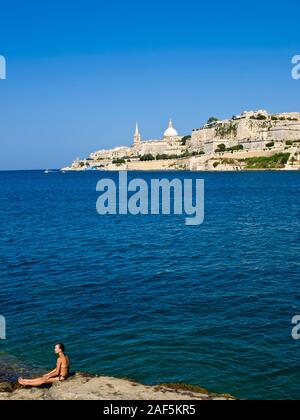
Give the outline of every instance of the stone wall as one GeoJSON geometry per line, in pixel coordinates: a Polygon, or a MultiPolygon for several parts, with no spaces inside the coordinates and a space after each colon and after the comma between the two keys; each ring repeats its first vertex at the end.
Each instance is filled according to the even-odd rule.
{"type": "Polygon", "coordinates": [[[145,155],[150,154],[154,156],[165,154],[170,155],[181,155],[186,148],[182,145],[182,137],[176,137],[172,138],[165,138],[164,140],[150,141],[142,142],[139,151],[141,155],[145,155]]]}
{"type": "Polygon", "coordinates": [[[224,144],[228,147],[232,147],[237,145],[241,145],[248,150],[263,150],[268,142],[274,141],[283,143],[288,140],[296,140],[300,139],[300,121],[287,121],[256,120],[248,118],[248,119],[233,120],[222,123],[218,123],[213,127],[206,127],[193,131],[191,140],[186,144],[191,152],[196,152],[203,151],[208,154],[212,154],[217,149],[219,144],[224,144]]]}
{"type": "Polygon", "coordinates": [[[127,157],[132,157],[137,154],[136,153],[136,149],[134,147],[130,147],[122,146],[124,147],[119,147],[112,149],[104,150],[100,150],[91,154],[90,154],[89,158],[92,160],[105,159],[115,159],[127,157]]]}
{"type": "Polygon", "coordinates": [[[141,144],[140,149],[140,154],[143,155],[152,154],[150,155],[156,156],[159,154],[163,154],[165,153],[168,146],[166,142],[160,141],[156,141],[158,142],[145,142],[141,144]]]}
{"type": "Polygon", "coordinates": [[[138,161],[127,162],[126,164],[119,166],[111,164],[105,168],[110,171],[113,170],[118,171],[122,170],[135,171],[153,171],[170,170],[175,169],[175,166],[177,162],[176,158],[175,160],[169,159],[171,160],[158,160],[148,161],[144,162],[138,161]]]}

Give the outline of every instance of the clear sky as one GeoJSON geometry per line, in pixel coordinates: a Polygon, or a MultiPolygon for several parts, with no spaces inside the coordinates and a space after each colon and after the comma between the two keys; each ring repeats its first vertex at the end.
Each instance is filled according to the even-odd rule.
{"type": "Polygon", "coordinates": [[[160,138],[171,116],[180,135],[189,134],[193,128],[201,126],[209,116],[227,117],[248,109],[266,108],[272,112],[299,111],[300,82],[291,78],[292,56],[300,53],[300,37],[299,28],[300,0],[280,4],[267,1],[226,1],[202,2],[198,0],[123,1],[81,0],[24,1],[11,0],[0,4],[0,54],[7,59],[7,80],[0,80],[0,170],[23,169],[58,168],[68,164],[76,157],[85,157],[91,152],[99,149],[131,144],[136,121],[138,121],[143,139],[160,138]]]}

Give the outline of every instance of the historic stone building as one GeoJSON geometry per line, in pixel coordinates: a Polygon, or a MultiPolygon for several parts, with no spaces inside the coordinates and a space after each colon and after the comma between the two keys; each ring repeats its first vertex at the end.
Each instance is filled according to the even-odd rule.
{"type": "Polygon", "coordinates": [[[300,139],[300,113],[296,113],[270,114],[264,110],[244,112],[242,114],[235,116],[228,120],[216,121],[210,124],[206,124],[203,128],[193,130],[191,139],[188,141],[187,145],[190,152],[203,152],[206,154],[214,154],[220,144],[224,144],[227,148],[239,146],[245,150],[253,151],[258,150],[264,150],[269,142],[273,142],[278,146],[282,146],[288,140],[294,141],[300,139]]]}
{"type": "Polygon", "coordinates": [[[159,140],[150,140],[142,141],[141,136],[138,129],[138,124],[136,127],[136,131],[134,137],[134,148],[137,154],[141,156],[150,154],[155,157],[158,155],[175,155],[177,156],[181,154],[184,148],[182,142],[183,137],[179,135],[177,131],[173,126],[172,120],[170,120],[169,125],[167,129],[164,133],[163,138],[159,140]]]}
{"type": "MultiPolygon", "coordinates": [[[[277,153],[290,153],[290,158],[287,167],[298,168],[300,143],[300,113],[296,112],[276,114],[270,114],[264,110],[257,111],[246,111],[229,119],[223,120],[212,120],[201,128],[192,130],[192,135],[183,137],[179,135],[171,120],[161,139],[149,140],[143,140],[137,123],[133,137],[133,145],[129,147],[119,147],[108,150],[100,150],[91,154],[88,159],[74,161],[70,167],[64,168],[66,170],[79,170],[96,169],[117,170],[121,169],[132,170],[151,170],[174,169],[209,170],[233,170],[230,165],[225,166],[220,163],[222,159],[244,159],[249,157],[268,156],[277,153]],[[142,158],[148,155],[147,159],[142,158]]],[[[241,167],[237,163],[233,169],[241,167]]]]}
{"type": "Polygon", "coordinates": [[[181,155],[184,148],[182,144],[183,137],[178,135],[177,130],[173,127],[173,123],[170,119],[168,129],[165,131],[162,139],[154,140],[142,140],[141,133],[140,135],[138,124],[136,124],[136,130],[135,128],[133,147],[123,147],[107,150],[100,150],[91,154],[89,158],[94,161],[105,159],[111,159],[132,158],[147,155],[151,155],[155,157],[159,155],[181,155]]]}

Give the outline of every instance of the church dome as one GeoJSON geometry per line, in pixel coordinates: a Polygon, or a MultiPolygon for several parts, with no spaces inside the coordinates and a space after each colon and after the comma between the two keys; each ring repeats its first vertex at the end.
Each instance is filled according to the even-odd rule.
{"type": "Polygon", "coordinates": [[[178,132],[176,130],[173,126],[173,124],[172,120],[170,120],[168,129],[165,131],[164,136],[165,137],[173,137],[178,136],[178,132]]]}

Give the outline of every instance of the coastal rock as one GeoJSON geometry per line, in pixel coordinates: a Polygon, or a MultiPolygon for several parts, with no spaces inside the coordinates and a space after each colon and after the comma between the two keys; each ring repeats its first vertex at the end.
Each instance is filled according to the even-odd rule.
{"type": "Polygon", "coordinates": [[[9,393],[13,392],[14,388],[13,384],[8,382],[4,382],[0,383],[0,393],[9,393]]]}
{"type": "Polygon", "coordinates": [[[157,400],[235,400],[231,395],[220,395],[211,393],[203,389],[193,386],[177,384],[169,384],[154,386],[147,386],[129,380],[107,377],[97,377],[79,373],[65,382],[58,383],[49,388],[41,389],[20,388],[14,390],[14,385],[7,383],[0,384],[0,400],[116,400],[157,400]]]}

